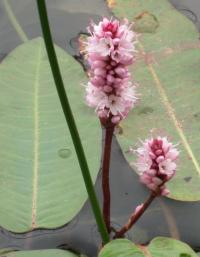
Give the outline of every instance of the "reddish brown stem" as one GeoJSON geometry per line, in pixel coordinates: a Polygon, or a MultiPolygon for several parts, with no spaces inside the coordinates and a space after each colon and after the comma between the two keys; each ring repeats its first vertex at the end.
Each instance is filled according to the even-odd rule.
{"type": "Polygon", "coordinates": [[[114,130],[114,126],[113,125],[111,126],[105,127],[105,132],[104,151],[103,155],[102,174],[102,181],[103,201],[103,215],[104,219],[108,232],[109,234],[111,230],[110,227],[110,194],[109,175],[110,161],[111,151],[111,147],[113,134],[114,130]]]}
{"type": "Polygon", "coordinates": [[[118,231],[116,233],[114,237],[115,238],[120,238],[124,237],[124,235],[127,231],[131,229],[131,228],[143,214],[150,205],[155,198],[159,195],[159,191],[155,192],[152,191],[148,198],[147,199],[143,204],[142,206],[138,211],[133,213],[126,224],[118,231]]]}

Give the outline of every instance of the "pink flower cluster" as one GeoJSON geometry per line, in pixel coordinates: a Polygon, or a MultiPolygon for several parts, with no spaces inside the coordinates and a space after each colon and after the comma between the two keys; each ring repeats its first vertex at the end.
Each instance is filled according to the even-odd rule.
{"type": "Polygon", "coordinates": [[[168,181],[175,175],[177,164],[176,166],[176,161],[179,155],[179,151],[175,147],[166,137],[158,137],[156,138],[146,139],[148,140],[144,141],[142,147],[138,148],[136,151],[138,158],[136,165],[138,170],[140,173],[140,181],[153,191],[156,191],[160,186],[160,193],[163,195],[167,195],[170,191],[166,189],[165,184],[168,181]]]}
{"type": "Polygon", "coordinates": [[[91,35],[88,38],[86,44],[87,59],[89,63],[90,67],[89,75],[90,79],[86,89],[86,99],[89,106],[95,108],[99,117],[103,119],[110,119],[112,123],[117,123],[122,119],[127,116],[128,112],[132,109],[137,99],[135,93],[135,85],[130,80],[130,75],[127,66],[133,63],[135,50],[136,34],[131,29],[126,19],[121,23],[117,20],[109,20],[104,18],[98,25],[92,24],[88,29],[91,35]]]}

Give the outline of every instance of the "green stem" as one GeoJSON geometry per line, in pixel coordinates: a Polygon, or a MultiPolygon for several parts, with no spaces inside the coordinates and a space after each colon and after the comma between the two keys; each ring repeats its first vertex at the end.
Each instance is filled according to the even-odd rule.
{"type": "Polygon", "coordinates": [[[10,19],[11,24],[12,24],[20,38],[23,42],[27,42],[28,40],[28,39],[26,35],[16,18],[11,7],[8,2],[8,0],[3,0],[3,3],[9,19],[10,19]]]}
{"type": "Polygon", "coordinates": [[[59,67],[54,47],[50,30],[47,12],[46,7],[45,0],[37,0],[38,9],[44,38],[45,43],[49,60],[51,67],[55,83],[62,107],[71,135],[74,145],[83,177],[90,201],[98,227],[100,233],[102,238],[103,243],[105,244],[109,242],[109,237],[101,212],[97,198],[95,192],[89,170],[87,162],[78,131],[75,122],[68,100],[65,90],[59,67]]]}

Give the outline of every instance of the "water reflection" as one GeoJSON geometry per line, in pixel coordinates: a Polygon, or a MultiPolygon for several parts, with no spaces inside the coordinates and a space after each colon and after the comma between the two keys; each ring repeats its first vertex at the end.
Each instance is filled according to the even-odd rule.
{"type": "MultiPolygon", "coordinates": [[[[0,228],[0,249],[5,248],[12,248],[17,250],[54,248],[71,249],[81,252],[91,257],[95,256],[100,242],[100,238],[94,221],[89,202],[86,202],[80,213],[67,225],[60,228],[51,230],[39,229],[32,232],[21,234],[15,234],[0,228]]],[[[197,249],[200,245],[200,224],[199,220],[200,210],[200,202],[191,203],[179,202],[168,199],[161,199],[154,202],[151,207],[145,214],[133,229],[129,232],[128,237],[138,243],[146,243],[154,237],[159,236],[171,236],[178,237],[192,246],[197,249]]],[[[81,32],[85,32],[85,28],[91,18],[96,21],[103,15],[109,16],[108,8],[103,0],[72,0],[68,1],[64,0],[47,0],[50,19],[54,40],[57,44],[68,51],[71,55],[77,55],[77,35],[81,32]]],[[[136,175],[125,161],[118,144],[114,138],[111,165],[111,182],[112,194],[114,198],[112,202],[112,225],[117,228],[126,221],[129,215],[134,209],[139,204],[147,197],[148,191],[139,183],[136,175]]],[[[36,10],[36,4],[34,0],[18,0],[16,5],[16,0],[10,0],[9,2],[14,10],[16,15],[28,38],[33,38],[41,35],[40,27],[38,17],[36,10]]],[[[9,20],[4,10],[3,2],[0,2],[0,60],[14,48],[18,45],[22,43],[20,39],[9,20]]],[[[199,0],[182,0],[181,5],[179,0],[170,0],[174,5],[191,19],[200,29],[200,4],[199,0]]],[[[101,201],[100,173],[96,185],[98,195],[101,201]]],[[[60,156],[65,159],[69,153],[68,149],[61,149],[60,156]]]]}
{"type": "MultiPolygon", "coordinates": [[[[99,20],[103,14],[104,15],[108,16],[108,10],[106,5],[104,1],[100,0],[93,1],[91,0],[84,0],[84,5],[82,0],[77,1],[69,0],[71,1],[60,0],[56,1],[52,0],[48,0],[48,9],[51,27],[55,43],[67,50],[70,54],[74,55],[75,51],[70,45],[70,40],[77,37],[77,36],[80,31],[85,32],[89,22],[91,19],[95,21],[99,20]]],[[[36,1],[32,0],[18,0],[17,2],[13,0],[9,0],[10,5],[14,11],[16,17],[29,39],[40,36],[42,35],[40,27],[39,20],[36,7],[36,1]]],[[[5,11],[4,1],[0,1],[0,36],[1,40],[0,45],[0,53],[8,53],[14,48],[18,45],[22,43],[11,23],[5,11]]]]}
{"type": "Polygon", "coordinates": [[[170,1],[177,9],[178,10],[185,15],[197,26],[198,30],[200,30],[200,1],[198,0],[180,0],[182,1],[176,0],[170,0],[170,1]]]}

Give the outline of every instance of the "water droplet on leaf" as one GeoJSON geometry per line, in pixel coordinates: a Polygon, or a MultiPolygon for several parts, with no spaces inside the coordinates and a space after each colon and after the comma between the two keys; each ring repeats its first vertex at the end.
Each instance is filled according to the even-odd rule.
{"type": "Polygon", "coordinates": [[[63,158],[64,159],[68,158],[71,154],[71,150],[67,148],[62,148],[64,149],[60,149],[58,152],[59,157],[63,158]]]}

